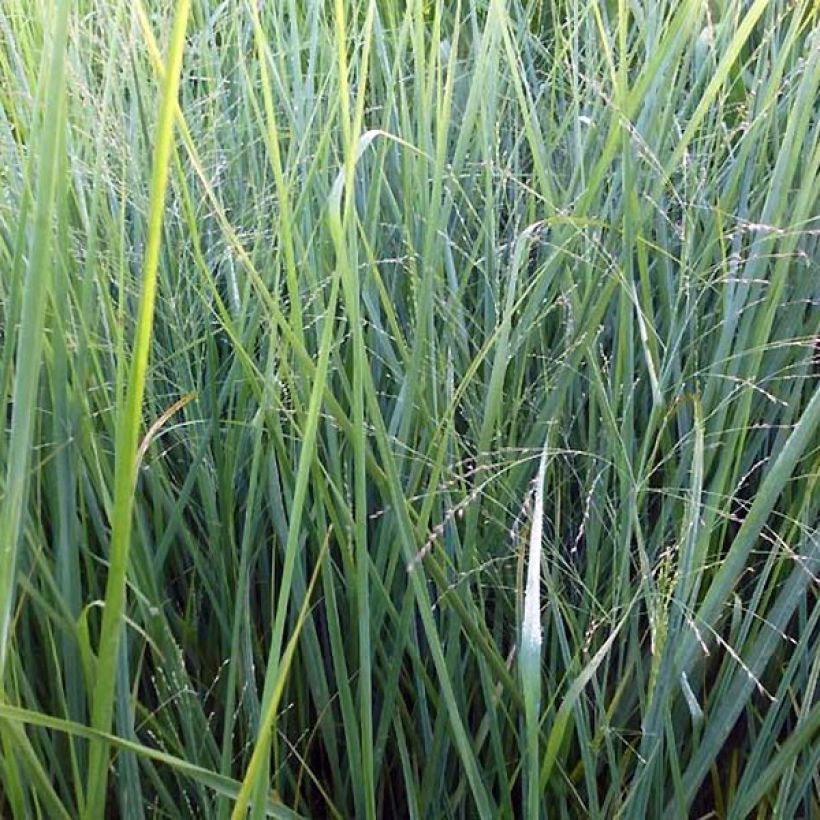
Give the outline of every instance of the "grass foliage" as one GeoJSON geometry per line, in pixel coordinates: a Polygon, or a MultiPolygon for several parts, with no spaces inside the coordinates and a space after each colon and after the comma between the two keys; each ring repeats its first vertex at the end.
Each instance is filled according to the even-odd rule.
{"type": "Polygon", "coordinates": [[[813,0],[405,0],[221,0],[4,0],[0,8],[0,378],[6,423],[0,453],[0,815],[11,817],[688,817],[811,817],[820,814],[820,492],[820,106],[820,20],[813,0]]]}

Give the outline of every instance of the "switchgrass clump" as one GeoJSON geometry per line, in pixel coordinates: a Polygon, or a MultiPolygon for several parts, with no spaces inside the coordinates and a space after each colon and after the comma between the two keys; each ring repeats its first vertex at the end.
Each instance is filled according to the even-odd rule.
{"type": "Polygon", "coordinates": [[[0,459],[0,816],[27,817],[811,817],[820,813],[820,605],[820,382],[820,19],[812,0],[608,2],[517,0],[336,0],[328,3],[183,0],[122,3],[8,0],[0,8],[0,375],[6,422],[0,459]]]}

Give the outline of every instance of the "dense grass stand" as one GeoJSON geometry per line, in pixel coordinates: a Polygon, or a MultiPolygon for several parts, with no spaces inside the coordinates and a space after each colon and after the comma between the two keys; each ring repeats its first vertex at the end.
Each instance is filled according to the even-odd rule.
{"type": "Polygon", "coordinates": [[[0,441],[0,816],[12,818],[608,818],[820,816],[820,491],[820,12],[814,0],[277,0],[4,0],[0,5],[0,376],[6,423],[0,441]]]}

